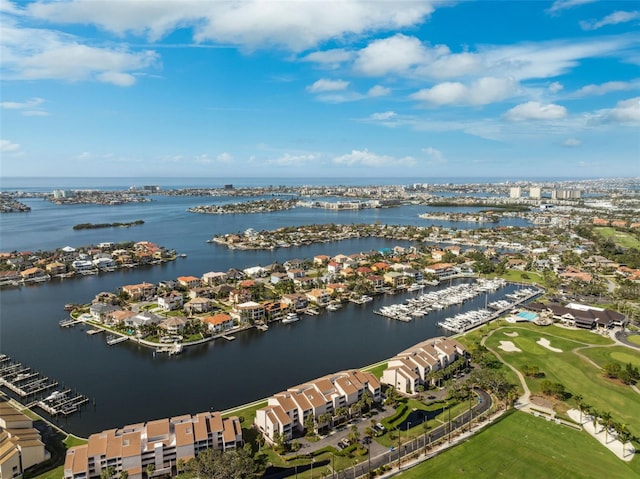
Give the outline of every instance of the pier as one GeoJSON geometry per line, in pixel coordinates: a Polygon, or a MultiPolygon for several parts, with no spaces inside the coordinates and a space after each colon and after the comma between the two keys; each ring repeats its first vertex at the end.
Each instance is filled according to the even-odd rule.
{"type": "Polygon", "coordinates": [[[232,341],[236,339],[235,338],[234,336],[226,335],[222,334],[224,335],[220,335],[219,337],[223,338],[228,341],[232,341]]]}
{"type": "Polygon", "coordinates": [[[111,335],[109,336],[108,336],[106,341],[107,345],[111,346],[128,340],[129,338],[126,336],[115,335],[111,335]]]}
{"type": "Polygon", "coordinates": [[[58,386],[58,381],[45,376],[29,367],[17,362],[13,362],[7,355],[0,355],[0,387],[4,387],[20,398],[31,402],[28,407],[37,406],[53,417],[60,415],[66,416],[75,412],[83,405],[88,402],[88,398],[80,394],[72,395],[70,390],[60,391],[53,390],[58,386]]]}

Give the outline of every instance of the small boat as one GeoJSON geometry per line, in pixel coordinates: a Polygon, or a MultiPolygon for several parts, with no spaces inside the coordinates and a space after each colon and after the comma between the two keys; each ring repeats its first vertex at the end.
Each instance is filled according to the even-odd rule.
{"type": "Polygon", "coordinates": [[[187,257],[187,254],[183,253],[178,255],[180,256],[178,257],[185,258],[187,257]]]}
{"type": "Polygon", "coordinates": [[[343,306],[339,303],[329,303],[326,308],[329,311],[336,311],[342,307],[343,306]]]}
{"type": "Polygon", "coordinates": [[[286,324],[298,321],[300,319],[296,313],[288,313],[284,319],[282,319],[282,323],[286,324]]]}

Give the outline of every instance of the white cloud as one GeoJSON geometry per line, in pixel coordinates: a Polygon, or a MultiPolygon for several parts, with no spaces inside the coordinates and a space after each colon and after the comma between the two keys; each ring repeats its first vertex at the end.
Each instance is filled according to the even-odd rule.
{"type": "Polygon", "coordinates": [[[605,112],[605,119],[614,122],[628,124],[633,124],[640,123],[640,97],[636,97],[618,102],[615,107],[605,112]]]}
{"type": "Polygon", "coordinates": [[[332,49],[330,50],[313,52],[301,58],[302,61],[316,63],[328,68],[336,69],[343,63],[350,61],[354,58],[355,54],[354,52],[343,49],[332,49]]]}
{"type": "Polygon", "coordinates": [[[40,117],[49,116],[49,112],[42,110],[25,110],[20,113],[24,116],[42,116],[40,117]]]}
{"type": "Polygon", "coordinates": [[[503,100],[515,94],[517,90],[517,84],[513,79],[509,78],[484,77],[476,80],[468,86],[460,82],[446,82],[438,84],[431,88],[423,89],[411,95],[411,98],[418,100],[427,102],[434,105],[484,105],[503,100]]]}
{"type": "Polygon", "coordinates": [[[593,96],[604,95],[611,92],[630,90],[636,88],[640,85],[640,81],[636,80],[630,82],[616,81],[612,81],[600,84],[592,84],[584,86],[575,92],[572,96],[577,97],[593,96]]]}
{"type": "Polygon", "coordinates": [[[237,45],[251,49],[279,45],[294,51],[300,51],[314,46],[329,39],[342,39],[346,35],[359,35],[373,31],[401,29],[421,24],[433,10],[432,2],[371,2],[367,0],[348,0],[337,2],[310,1],[294,2],[252,0],[219,2],[189,0],[139,1],[119,2],[116,9],[110,1],[80,0],[71,0],[66,2],[52,2],[38,1],[28,6],[29,13],[41,19],[62,23],[93,24],[117,34],[132,33],[146,36],[153,41],[161,38],[177,28],[193,28],[195,40],[199,42],[212,41],[237,45]]]}
{"type": "Polygon", "coordinates": [[[580,24],[581,28],[585,30],[595,30],[610,25],[629,22],[640,18],[640,11],[616,11],[599,21],[594,20],[586,21],[581,21],[580,24]]]}
{"type": "Polygon", "coordinates": [[[91,153],[86,151],[75,156],[73,159],[81,161],[85,161],[93,158],[95,156],[91,153]]]}
{"type": "Polygon", "coordinates": [[[576,138],[567,138],[566,140],[562,142],[562,146],[571,148],[573,147],[577,147],[581,146],[582,142],[582,141],[576,138]]]}
{"type": "Polygon", "coordinates": [[[276,159],[268,160],[266,163],[281,166],[299,166],[315,162],[319,159],[319,155],[314,153],[308,154],[292,154],[286,153],[280,157],[276,159]]]}
{"type": "Polygon", "coordinates": [[[396,113],[392,111],[385,111],[387,112],[374,113],[369,116],[370,121],[371,120],[378,121],[383,121],[390,120],[398,116],[397,115],[396,113]]]}
{"type": "Polygon", "coordinates": [[[130,74],[121,72],[112,71],[108,71],[99,74],[95,77],[100,81],[106,83],[111,83],[118,86],[130,86],[134,84],[136,80],[134,76],[130,74]]]}
{"type": "Polygon", "coordinates": [[[539,120],[555,120],[565,118],[567,115],[567,111],[565,107],[554,104],[548,104],[544,105],[538,102],[530,101],[516,106],[506,112],[504,116],[507,120],[514,121],[539,120]]]}
{"type": "Polygon", "coordinates": [[[564,88],[562,84],[561,83],[556,81],[557,82],[553,82],[549,85],[548,90],[552,93],[557,93],[563,89],[564,88]]]}
{"type": "Polygon", "coordinates": [[[20,144],[14,143],[9,140],[4,139],[0,139],[0,152],[7,153],[15,154],[19,152],[20,150],[20,144]]]}
{"type": "Polygon", "coordinates": [[[42,98],[34,97],[24,102],[9,102],[11,101],[0,102],[0,107],[8,109],[31,109],[35,108],[45,102],[42,98]]]}
{"type": "Polygon", "coordinates": [[[362,49],[358,52],[358,56],[354,63],[354,69],[367,75],[378,76],[385,75],[389,73],[402,73],[430,58],[430,54],[419,39],[401,34],[396,34],[395,36],[383,39],[379,39],[372,42],[366,47],[362,49]]]}
{"type": "Polygon", "coordinates": [[[342,80],[319,79],[311,85],[306,88],[310,92],[315,93],[344,90],[348,87],[350,82],[342,80]]]}
{"type": "Polygon", "coordinates": [[[367,95],[370,97],[377,97],[386,96],[390,94],[391,93],[391,89],[380,85],[376,85],[374,86],[368,90],[367,95]]]}
{"type": "Polygon", "coordinates": [[[49,79],[75,81],[86,80],[96,80],[122,86],[128,86],[136,82],[131,73],[139,72],[156,64],[159,56],[153,51],[132,52],[123,47],[114,48],[98,47],[85,45],[75,36],[51,30],[35,28],[22,28],[17,26],[15,21],[4,16],[3,20],[2,49],[1,62],[4,77],[9,80],[28,80],[49,79]]]}
{"type": "Polygon", "coordinates": [[[340,165],[349,166],[383,167],[403,166],[410,167],[415,166],[416,162],[414,158],[409,156],[401,158],[396,158],[391,156],[379,155],[366,150],[352,150],[351,153],[333,158],[333,162],[340,165]]]}
{"type": "Polygon", "coordinates": [[[597,0],[556,0],[552,5],[547,11],[552,14],[564,10],[572,8],[578,6],[586,4],[595,2],[597,0]]]}
{"type": "Polygon", "coordinates": [[[429,147],[422,150],[425,154],[426,153],[429,158],[431,164],[442,163],[446,163],[447,161],[442,152],[432,147],[429,147]]]}
{"type": "Polygon", "coordinates": [[[223,152],[216,157],[216,160],[220,163],[229,163],[233,162],[234,158],[232,155],[226,152],[223,152]]]}

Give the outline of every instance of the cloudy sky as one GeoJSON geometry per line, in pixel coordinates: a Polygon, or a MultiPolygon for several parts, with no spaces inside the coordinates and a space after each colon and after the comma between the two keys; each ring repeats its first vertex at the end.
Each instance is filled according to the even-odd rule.
{"type": "Polygon", "coordinates": [[[278,0],[106,0],[20,1],[0,0],[1,123],[0,134],[1,172],[3,176],[56,176],[413,177],[595,177],[640,175],[640,8],[638,2],[581,0],[531,1],[278,0]]]}

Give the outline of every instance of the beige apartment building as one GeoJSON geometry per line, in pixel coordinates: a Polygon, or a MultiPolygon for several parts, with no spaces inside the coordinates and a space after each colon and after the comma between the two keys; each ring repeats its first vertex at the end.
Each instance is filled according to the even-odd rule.
{"type": "Polygon", "coordinates": [[[25,470],[36,464],[47,460],[50,456],[46,450],[39,433],[33,426],[33,421],[15,408],[8,401],[0,401],[0,479],[10,479],[22,476],[25,470]]]}
{"type": "Polygon", "coordinates": [[[237,417],[223,418],[219,412],[205,412],[193,416],[186,415],[129,425],[119,429],[106,430],[90,436],[87,444],[71,448],[67,452],[64,468],[64,479],[87,479],[100,478],[102,470],[112,466],[116,475],[125,470],[130,479],[142,479],[144,473],[153,469],[153,476],[175,473],[178,460],[188,461],[205,449],[230,450],[242,445],[243,440],[240,422],[237,417]]]}
{"type": "Polygon", "coordinates": [[[360,400],[365,393],[369,394],[374,402],[379,402],[381,398],[381,386],[377,378],[371,373],[358,370],[349,370],[328,375],[307,383],[290,388],[269,398],[267,406],[257,410],[255,424],[268,441],[273,442],[276,432],[284,436],[285,440],[291,440],[295,432],[303,432],[305,422],[309,416],[313,416],[319,428],[328,424],[318,424],[319,418],[327,414],[333,416],[340,407],[348,408],[360,400]]]}
{"type": "Polygon", "coordinates": [[[415,394],[419,385],[428,383],[430,373],[443,369],[459,358],[466,356],[466,348],[460,343],[454,339],[445,337],[436,337],[418,344],[400,353],[389,360],[387,369],[384,370],[381,382],[391,386],[401,393],[410,394],[415,394]]]}

